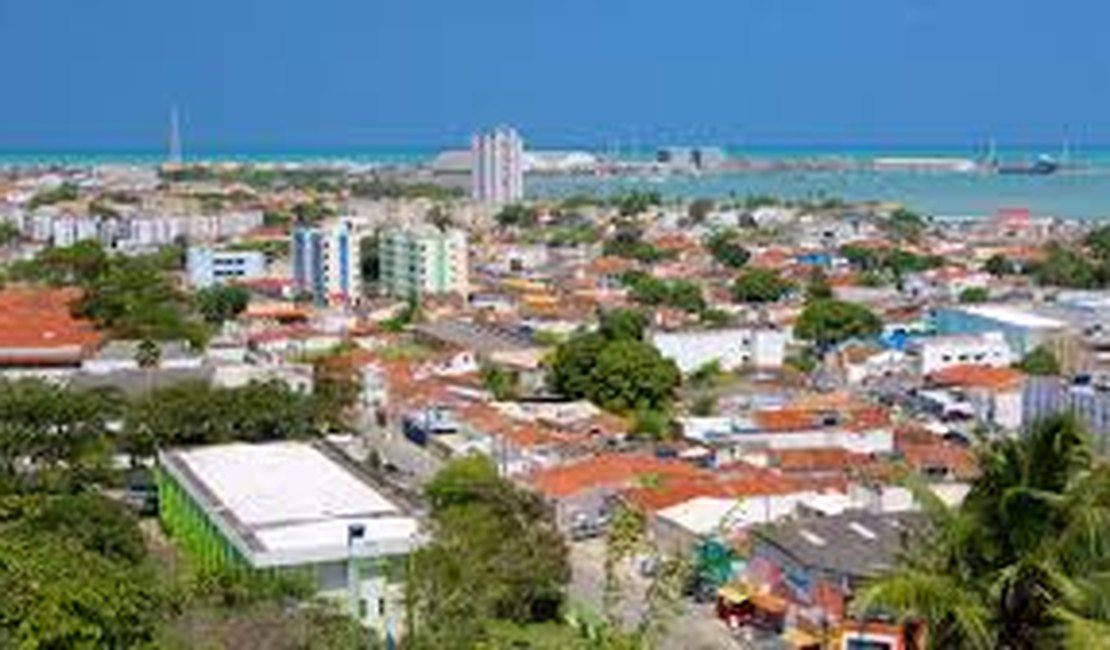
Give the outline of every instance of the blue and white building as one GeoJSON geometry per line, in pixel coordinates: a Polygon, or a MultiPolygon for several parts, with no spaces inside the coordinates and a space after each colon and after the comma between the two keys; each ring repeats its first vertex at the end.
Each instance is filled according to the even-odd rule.
{"type": "Polygon", "coordinates": [[[317,303],[325,304],[350,302],[358,296],[361,290],[360,273],[360,243],[358,235],[349,221],[342,221],[333,225],[313,227],[297,227],[292,234],[292,256],[294,285],[297,291],[311,295],[317,303]]]}
{"type": "Polygon", "coordinates": [[[939,335],[976,335],[999,331],[1015,355],[1019,358],[1040,346],[1049,344],[1053,339],[1065,333],[1068,328],[1067,321],[1042,315],[1030,310],[1007,305],[991,304],[951,307],[939,309],[933,314],[933,323],[939,335]]]}
{"type": "Polygon", "coordinates": [[[186,267],[189,285],[195,288],[205,288],[238,280],[246,280],[264,276],[266,272],[266,259],[264,253],[257,251],[242,251],[220,250],[207,246],[193,246],[188,249],[186,263],[186,267]]]}

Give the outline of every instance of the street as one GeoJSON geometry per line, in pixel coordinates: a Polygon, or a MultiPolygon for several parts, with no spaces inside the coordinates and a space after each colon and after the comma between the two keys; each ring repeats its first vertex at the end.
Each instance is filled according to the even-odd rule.
{"type": "MultiPolygon", "coordinates": [[[[725,625],[715,617],[713,606],[694,603],[683,599],[681,612],[670,621],[658,647],[662,650],[727,650],[742,647],[733,637],[725,625]]],[[[602,612],[605,587],[605,573],[604,569],[605,543],[603,539],[593,539],[570,544],[572,575],[570,593],[571,601],[587,607],[598,613],[602,612]]],[[[651,581],[640,574],[631,560],[620,566],[623,597],[617,607],[617,615],[626,627],[636,626],[645,612],[644,596],[651,581]]]]}

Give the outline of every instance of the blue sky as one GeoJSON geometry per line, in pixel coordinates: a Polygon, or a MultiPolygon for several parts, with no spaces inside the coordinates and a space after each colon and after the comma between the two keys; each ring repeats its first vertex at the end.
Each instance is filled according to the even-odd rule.
{"type": "Polygon", "coordinates": [[[548,145],[569,144],[716,142],[739,144],[948,144],[986,141],[1110,143],[1110,2],[1098,0],[510,0],[0,0],[0,149],[160,148],[164,142],[169,105],[177,103],[184,117],[186,142],[194,148],[300,148],[462,144],[473,129],[504,122],[518,125],[530,141],[548,145]]]}

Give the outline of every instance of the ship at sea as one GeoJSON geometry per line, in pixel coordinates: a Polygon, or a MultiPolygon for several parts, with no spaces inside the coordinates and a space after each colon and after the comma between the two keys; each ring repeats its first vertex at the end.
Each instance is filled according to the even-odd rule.
{"type": "Polygon", "coordinates": [[[1018,162],[1001,162],[997,156],[995,144],[992,139],[986,161],[986,168],[997,174],[1008,175],[1042,176],[1056,174],[1070,158],[1069,144],[1065,141],[1059,159],[1048,155],[1042,154],[1032,159],[1018,162]]]}
{"type": "Polygon", "coordinates": [[[1061,165],[1057,160],[1050,156],[1042,155],[1031,161],[1015,163],[995,163],[994,168],[995,172],[999,174],[1012,175],[1029,175],[1036,176],[1053,174],[1060,170],[1061,165]]]}

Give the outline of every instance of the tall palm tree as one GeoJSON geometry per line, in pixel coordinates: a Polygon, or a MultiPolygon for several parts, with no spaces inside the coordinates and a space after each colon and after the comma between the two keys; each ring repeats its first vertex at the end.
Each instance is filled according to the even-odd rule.
{"type": "Polygon", "coordinates": [[[896,571],[865,588],[854,603],[859,614],[883,610],[926,622],[932,648],[1004,648],[1010,650],[1063,647],[1110,648],[1110,468],[1093,461],[1084,427],[1071,415],[1057,415],[1037,423],[1024,438],[985,443],[978,453],[982,473],[959,508],[949,509],[929,494],[922,494],[933,523],[932,532],[910,552],[896,571]]]}
{"type": "Polygon", "coordinates": [[[162,351],[159,345],[153,340],[149,338],[144,338],[138,345],[135,351],[134,358],[139,368],[143,370],[146,380],[146,389],[147,393],[151,392],[153,388],[153,370],[157,368],[161,363],[162,351]]]}

